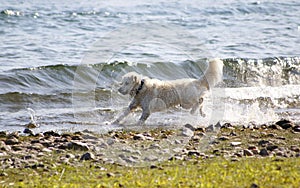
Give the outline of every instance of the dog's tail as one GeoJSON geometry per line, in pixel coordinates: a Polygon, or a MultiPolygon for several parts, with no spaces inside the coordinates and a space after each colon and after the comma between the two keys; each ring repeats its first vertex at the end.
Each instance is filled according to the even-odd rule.
{"type": "Polygon", "coordinates": [[[222,81],[223,73],[223,62],[222,60],[218,58],[214,58],[214,59],[209,60],[208,68],[206,70],[204,74],[204,79],[207,83],[208,84],[208,88],[212,88],[213,87],[218,83],[222,81]]]}

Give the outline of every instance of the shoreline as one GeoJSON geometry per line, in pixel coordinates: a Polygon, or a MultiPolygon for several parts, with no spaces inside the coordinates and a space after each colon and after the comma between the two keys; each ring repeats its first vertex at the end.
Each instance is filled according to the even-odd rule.
{"type": "MultiPolygon", "coordinates": [[[[76,165],[83,161],[89,160],[100,163],[119,164],[121,161],[115,161],[104,155],[101,151],[110,151],[110,148],[116,148],[116,143],[123,143],[122,147],[139,143],[143,143],[143,147],[149,143],[153,143],[149,147],[155,148],[151,152],[165,149],[159,145],[159,141],[171,138],[174,134],[174,130],[166,130],[158,129],[145,132],[123,131],[112,131],[103,135],[96,135],[89,132],[85,132],[65,133],[61,134],[51,131],[40,133],[34,135],[30,129],[25,129],[26,136],[21,136],[16,132],[12,133],[0,132],[0,162],[2,169],[13,168],[33,168],[40,164],[44,164],[45,158],[56,158],[55,163],[61,164],[76,165]],[[100,150],[103,148],[107,150],[100,150]]],[[[245,157],[252,157],[256,158],[271,157],[281,158],[300,157],[300,125],[287,120],[281,120],[274,124],[266,125],[253,125],[246,127],[235,126],[228,123],[222,125],[210,126],[206,128],[194,127],[188,124],[184,126],[186,132],[187,142],[175,148],[175,152],[169,155],[171,155],[163,160],[184,160],[204,159],[222,157],[232,161],[236,161],[245,157]],[[208,144],[204,145],[205,141],[208,144]]],[[[120,156],[125,164],[134,165],[139,162],[137,157],[142,156],[142,151],[137,150],[132,151],[121,148],[122,152],[131,154],[131,156],[120,156]]],[[[160,161],[156,156],[148,156],[148,164],[154,164],[160,161]]],[[[40,165],[42,168],[47,166],[46,165],[40,165]]]]}

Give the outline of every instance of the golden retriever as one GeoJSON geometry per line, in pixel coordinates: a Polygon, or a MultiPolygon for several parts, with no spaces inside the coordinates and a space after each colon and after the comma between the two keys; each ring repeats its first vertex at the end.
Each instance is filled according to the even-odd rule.
{"type": "Polygon", "coordinates": [[[121,87],[117,90],[124,95],[129,94],[133,99],[127,109],[112,123],[117,124],[131,112],[138,108],[142,108],[142,114],[138,123],[140,125],[144,123],[151,113],[161,111],[171,107],[180,105],[183,109],[191,109],[191,114],[195,113],[198,108],[201,115],[205,116],[203,109],[203,98],[206,93],[219,82],[222,80],[223,72],[223,63],[221,59],[216,58],[209,61],[208,67],[201,79],[193,79],[189,78],[166,81],[155,79],[151,79],[134,72],[127,73],[122,78],[121,87]]]}

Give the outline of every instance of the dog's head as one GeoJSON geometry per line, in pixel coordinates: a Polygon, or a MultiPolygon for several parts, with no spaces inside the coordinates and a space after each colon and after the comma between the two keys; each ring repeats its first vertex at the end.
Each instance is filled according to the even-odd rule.
{"type": "Polygon", "coordinates": [[[122,79],[121,84],[119,89],[118,90],[120,93],[124,95],[129,94],[132,96],[134,96],[137,91],[141,81],[141,75],[140,75],[135,72],[130,72],[126,74],[122,77],[122,79]]]}

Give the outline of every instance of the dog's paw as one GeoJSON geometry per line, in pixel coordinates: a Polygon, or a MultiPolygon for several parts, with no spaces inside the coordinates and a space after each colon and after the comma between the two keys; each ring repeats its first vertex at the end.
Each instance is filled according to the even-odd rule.
{"type": "Polygon", "coordinates": [[[206,114],[204,112],[200,112],[200,114],[202,117],[206,117],[206,114]]]}
{"type": "Polygon", "coordinates": [[[145,125],[145,121],[141,120],[139,120],[137,124],[137,126],[144,126],[145,125]]]}

